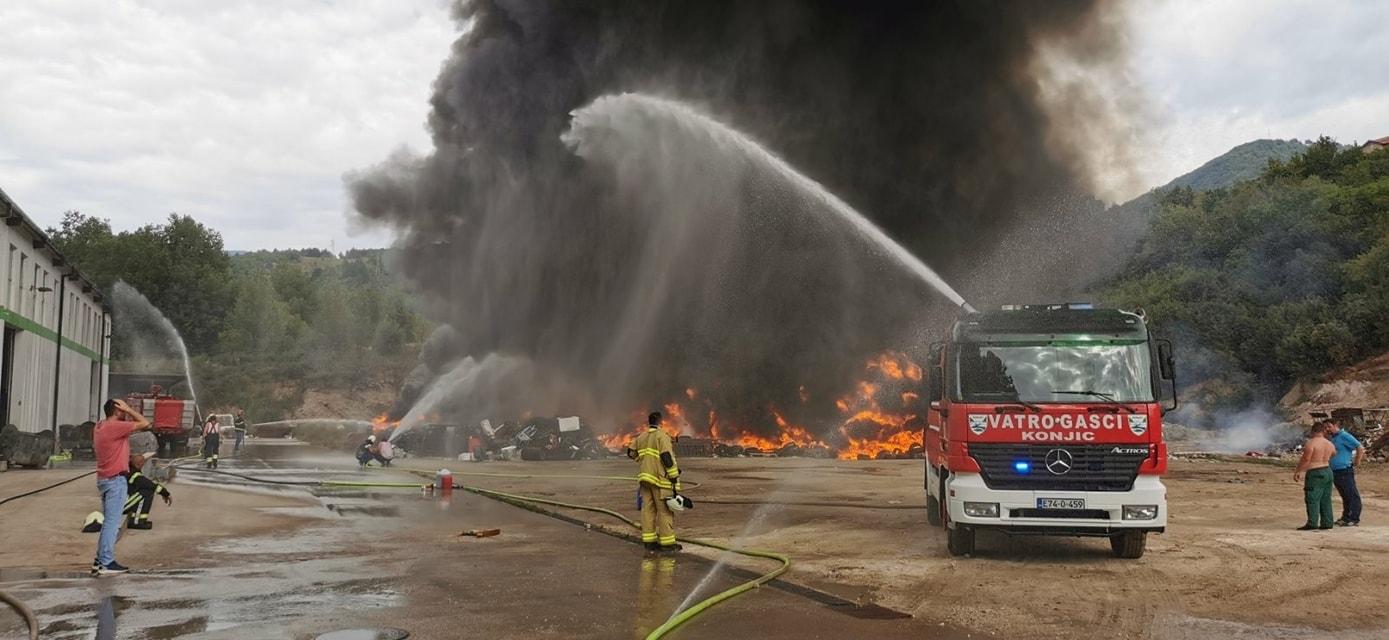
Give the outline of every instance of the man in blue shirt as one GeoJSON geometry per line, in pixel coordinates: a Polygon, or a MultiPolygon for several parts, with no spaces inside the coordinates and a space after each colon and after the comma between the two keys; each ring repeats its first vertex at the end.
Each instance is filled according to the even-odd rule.
{"type": "Polygon", "coordinates": [[[1361,515],[1362,501],[1356,484],[1354,471],[1361,461],[1365,448],[1349,431],[1345,430],[1338,424],[1331,422],[1326,436],[1337,449],[1330,462],[1335,486],[1343,502],[1342,518],[1335,524],[1339,526],[1358,526],[1361,515]]]}

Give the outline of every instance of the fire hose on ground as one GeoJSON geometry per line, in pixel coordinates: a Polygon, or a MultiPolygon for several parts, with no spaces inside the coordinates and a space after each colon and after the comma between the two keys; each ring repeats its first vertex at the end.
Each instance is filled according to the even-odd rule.
{"type": "MultiPolygon", "coordinates": [[[[681,538],[683,542],[749,557],[774,560],[782,563],[776,569],[705,599],[677,613],[647,636],[647,640],[656,640],[713,606],[764,584],[780,576],[789,569],[790,559],[786,555],[768,551],[735,548],[708,540],[681,538]]],[[[636,529],[640,529],[639,523],[616,511],[604,508],[507,493],[472,486],[456,485],[460,489],[482,496],[551,515],[556,513],[534,506],[547,505],[604,514],[617,519],[636,529]]],[[[260,483],[295,486],[406,488],[420,488],[420,483],[341,481],[330,480],[310,481],[286,481],[255,477],[228,471],[212,469],[198,469],[198,471],[220,474],[260,483]]],[[[633,477],[566,474],[513,474],[478,472],[455,472],[459,475],[516,479],[545,479],[552,478],[633,481],[633,477]]],[[[773,503],[783,505],[881,509],[916,509],[910,505],[871,505],[837,502],[813,502],[782,501],[773,503]]],[[[21,602],[0,591],[0,598],[21,613],[30,627],[30,637],[36,640],[38,627],[32,612],[21,602]]],[[[0,504],[55,488],[93,474],[94,470],[36,490],[1,499],[0,504]]],[[[763,504],[754,500],[701,500],[709,504],[763,504]]],[[[184,463],[200,459],[198,455],[168,461],[166,468],[182,467],[184,463]]],[[[405,472],[428,477],[428,472],[410,469],[400,469],[405,472]]],[[[699,483],[686,483],[692,488],[698,487],[699,483]]]]}
{"type": "MultiPolygon", "coordinates": [[[[753,558],[774,560],[780,563],[778,567],[755,578],[706,598],[675,614],[665,622],[647,635],[646,640],[657,640],[711,607],[774,580],[789,569],[792,560],[786,555],[769,551],[742,549],[703,539],[681,538],[679,541],[753,558]]],[[[616,511],[602,507],[563,502],[544,498],[506,493],[478,487],[456,484],[455,488],[548,515],[557,515],[554,511],[538,508],[537,504],[599,513],[618,519],[634,529],[641,529],[638,522],[616,511]]],[[[200,469],[203,471],[271,484],[302,486],[338,486],[400,488],[418,488],[425,485],[417,483],[339,481],[286,481],[258,478],[237,473],[212,469],[200,469]]],[[[624,476],[555,476],[518,474],[474,473],[463,472],[458,475],[483,475],[491,477],[520,478],[552,478],[559,477],[631,481],[637,478],[624,476]]],[[[399,469],[403,472],[433,478],[429,472],[411,469],[399,469]]]]}
{"type": "Polygon", "coordinates": [[[28,627],[30,640],[38,640],[39,627],[37,619],[31,609],[22,602],[5,592],[0,590],[0,601],[4,602],[16,610],[24,619],[28,627]]]}
{"type": "MultiPolygon", "coordinates": [[[[780,576],[789,569],[791,562],[789,556],[769,551],[736,548],[704,539],[681,538],[680,541],[749,557],[774,560],[780,563],[778,567],[753,579],[713,595],[675,614],[663,624],[648,634],[646,640],[656,640],[713,606],[764,584],[780,576]]],[[[533,506],[538,504],[586,511],[603,514],[618,519],[634,529],[640,530],[640,523],[616,511],[606,508],[501,492],[467,485],[455,485],[463,490],[482,496],[550,515],[554,513],[533,506]]],[[[630,482],[637,479],[633,477],[611,476],[578,476],[590,478],[617,480],[630,482]]],[[[493,477],[516,477],[521,474],[484,474],[493,477]]],[[[425,475],[429,472],[415,470],[404,470],[419,475],[425,475]]],[[[461,472],[460,475],[485,475],[481,472],[461,472]]],[[[698,483],[690,483],[693,488],[698,483]]]]}
{"type": "MultiPolygon", "coordinates": [[[[699,614],[719,603],[756,588],[780,576],[789,569],[792,560],[786,555],[768,551],[736,548],[707,540],[680,537],[680,541],[749,557],[774,560],[782,563],[777,568],[758,577],[713,595],[675,614],[663,624],[648,634],[645,640],[657,640],[699,614]]],[[[547,511],[532,507],[527,507],[520,503],[541,504],[600,513],[616,518],[639,530],[640,524],[620,513],[606,508],[562,502],[535,497],[504,493],[481,488],[458,485],[461,489],[486,497],[543,513],[547,511]]],[[[623,478],[630,482],[636,478],[623,478]]]]}

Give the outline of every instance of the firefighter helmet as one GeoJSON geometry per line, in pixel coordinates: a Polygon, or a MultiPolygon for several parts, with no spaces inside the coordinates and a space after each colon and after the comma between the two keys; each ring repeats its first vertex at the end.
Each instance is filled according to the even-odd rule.
{"type": "Polygon", "coordinates": [[[679,494],[675,494],[665,499],[667,506],[673,511],[681,511],[694,508],[693,502],[686,496],[679,494]]]}

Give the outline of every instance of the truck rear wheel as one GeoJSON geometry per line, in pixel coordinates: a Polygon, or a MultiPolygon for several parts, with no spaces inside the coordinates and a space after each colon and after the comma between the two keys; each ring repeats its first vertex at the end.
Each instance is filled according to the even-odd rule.
{"type": "Polygon", "coordinates": [[[1119,558],[1132,559],[1141,558],[1144,554],[1146,546],[1146,532],[1138,531],[1115,534],[1110,537],[1111,547],[1114,555],[1119,558]]]}
{"type": "Polygon", "coordinates": [[[947,529],[948,539],[948,549],[952,556],[961,556],[968,555],[974,552],[975,546],[975,530],[962,526],[955,526],[957,527],[947,529]]]}
{"type": "Polygon", "coordinates": [[[942,522],[940,502],[936,497],[928,495],[926,501],[927,520],[929,525],[934,526],[939,526],[942,522]]]}

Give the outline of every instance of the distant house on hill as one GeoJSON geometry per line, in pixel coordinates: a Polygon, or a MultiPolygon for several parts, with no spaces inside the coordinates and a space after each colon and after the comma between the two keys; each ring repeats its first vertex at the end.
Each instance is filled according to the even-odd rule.
{"type": "Polygon", "coordinates": [[[1388,136],[1377,139],[1370,140],[1361,145],[1362,152],[1368,154],[1382,149],[1389,148],[1389,136],[1388,136]]]}

